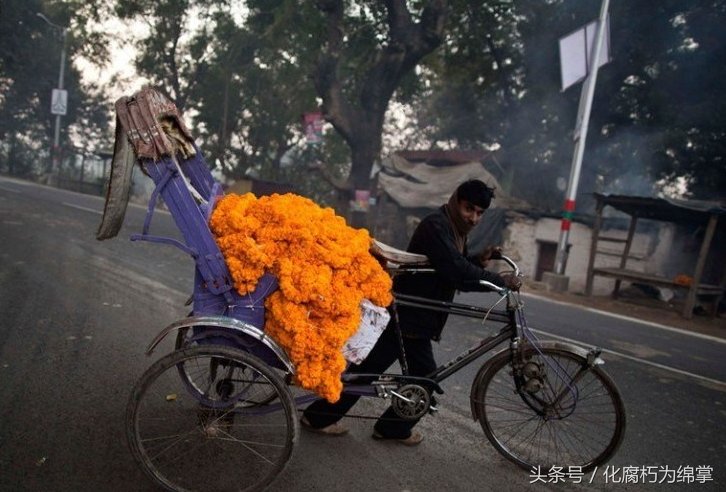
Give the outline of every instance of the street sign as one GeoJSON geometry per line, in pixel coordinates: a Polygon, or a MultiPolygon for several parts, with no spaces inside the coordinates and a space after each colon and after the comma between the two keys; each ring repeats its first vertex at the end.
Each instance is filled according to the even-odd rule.
{"type": "MultiPolygon", "coordinates": [[[[598,21],[593,21],[578,30],[559,39],[559,44],[562,92],[572,85],[584,79],[588,74],[590,59],[594,56],[593,49],[598,21]]],[[[605,31],[597,68],[610,61],[610,50],[609,15],[605,22],[605,31]]]]}
{"type": "Polygon", "coordinates": [[[60,89],[53,89],[52,94],[51,109],[51,113],[55,115],[66,115],[67,111],[67,102],[68,94],[66,90],[60,89]]]}

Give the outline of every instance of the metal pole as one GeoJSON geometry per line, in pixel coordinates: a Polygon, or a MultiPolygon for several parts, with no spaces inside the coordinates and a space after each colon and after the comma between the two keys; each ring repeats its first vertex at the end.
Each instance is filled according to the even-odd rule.
{"type": "MultiPolygon", "coordinates": [[[[42,13],[35,14],[51,26],[61,31],[62,43],[62,47],[59,72],[58,89],[61,90],[64,88],[64,78],[66,55],[66,33],[67,29],[52,22],[42,13]]],[[[52,173],[57,174],[59,173],[60,163],[60,135],[61,115],[56,113],[54,133],[54,140],[52,150],[52,173]]]]}
{"type": "MultiPolygon", "coordinates": [[[[61,115],[57,114],[55,119],[54,140],[54,146],[53,173],[59,174],[60,168],[60,135],[61,115]]],[[[66,54],[66,29],[62,27],[62,46],[60,66],[59,74],[58,89],[61,90],[64,88],[64,77],[66,54]]]]}
{"type": "Polygon", "coordinates": [[[605,31],[605,24],[607,17],[609,5],[609,0],[603,0],[601,6],[595,37],[595,43],[590,61],[589,72],[582,89],[579,105],[574,135],[575,147],[564,207],[559,241],[555,263],[555,273],[563,276],[567,259],[567,247],[571,222],[575,207],[575,203],[590,116],[600,57],[605,31]]]}

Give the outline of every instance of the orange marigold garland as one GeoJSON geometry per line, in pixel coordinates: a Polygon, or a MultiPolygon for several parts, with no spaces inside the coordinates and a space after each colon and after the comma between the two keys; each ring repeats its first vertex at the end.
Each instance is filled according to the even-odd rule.
{"type": "Polygon", "coordinates": [[[218,203],[210,220],[210,226],[225,258],[238,292],[243,295],[253,290],[260,277],[268,270],[278,277],[280,289],[268,297],[265,331],[285,349],[295,365],[297,383],[333,402],[338,400],[342,389],[340,377],[346,366],[341,350],[346,340],[356,332],[360,321],[360,303],[365,297],[380,306],[388,306],[392,300],[390,278],[375,259],[369,254],[370,236],[366,230],[350,228],[331,208],[322,208],[309,199],[292,194],[266,196],[258,199],[250,193],[243,195],[226,195],[218,203]]]}

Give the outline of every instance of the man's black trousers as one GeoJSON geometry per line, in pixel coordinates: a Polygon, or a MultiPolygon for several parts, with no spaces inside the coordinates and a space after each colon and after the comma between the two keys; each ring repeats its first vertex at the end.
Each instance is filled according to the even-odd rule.
{"type": "MultiPolygon", "coordinates": [[[[400,357],[400,346],[394,324],[391,321],[368,356],[360,365],[351,365],[346,372],[350,374],[360,373],[377,374],[385,372],[400,357]]],[[[336,422],[344,416],[358,400],[361,396],[342,394],[338,402],[332,404],[322,399],[314,402],[304,411],[304,415],[313,428],[323,428],[336,422]]],[[[424,377],[432,373],[437,367],[433,355],[431,339],[403,338],[403,343],[410,376],[424,377]]],[[[386,438],[398,438],[405,439],[411,435],[411,430],[419,420],[404,420],[397,417],[393,409],[389,407],[381,416],[375,425],[375,431],[386,438]]]]}

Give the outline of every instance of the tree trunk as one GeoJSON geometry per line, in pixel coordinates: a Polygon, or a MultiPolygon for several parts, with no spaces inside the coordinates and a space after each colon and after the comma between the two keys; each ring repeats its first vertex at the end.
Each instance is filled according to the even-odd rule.
{"type": "MultiPolygon", "coordinates": [[[[355,200],[356,191],[367,192],[369,197],[375,197],[375,183],[371,180],[370,176],[374,162],[379,158],[382,145],[382,127],[369,132],[366,132],[358,138],[350,142],[351,152],[351,174],[348,181],[351,189],[351,200],[355,200]]],[[[372,224],[369,223],[368,204],[363,210],[353,210],[350,216],[350,222],[353,227],[360,228],[370,228],[372,224]]]]}
{"type": "MultiPolygon", "coordinates": [[[[421,12],[419,20],[415,21],[405,0],[386,0],[388,31],[388,39],[371,59],[375,60],[364,71],[362,87],[356,95],[344,94],[344,83],[338,73],[346,37],[344,32],[345,4],[342,0],[318,0],[317,5],[327,18],[327,41],[318,61],[313,77],[316,89],[323,101],[322,108],[325,116],[351,148],[352,170],[347,182],[351,200],[355,199],[355,190],[372,192],[374,187],[370,179],[373,163],[380,157],[384,116],[390,101],[404,75],[415,68],[421,59],[439,46],[442,42],[447,2],[443,0],[429,0],[421,12]]],[[[350,215],[350,222],[355,227],[369,227],[367,213],[355,212],[350,215]]]]}

